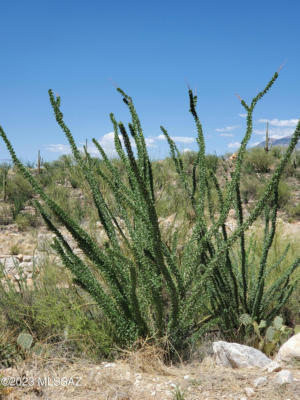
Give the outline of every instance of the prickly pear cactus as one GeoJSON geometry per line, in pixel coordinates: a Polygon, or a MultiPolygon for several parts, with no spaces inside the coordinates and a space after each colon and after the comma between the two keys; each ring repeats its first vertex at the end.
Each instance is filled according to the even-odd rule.
{"type": "Polygon", "coordinates": [[[33,342],[33,336],[27,333],[20,333],[17,339],[17,344],[19,345],[22,350],[26,351],[30,350],[31,347],[33,342]]]}

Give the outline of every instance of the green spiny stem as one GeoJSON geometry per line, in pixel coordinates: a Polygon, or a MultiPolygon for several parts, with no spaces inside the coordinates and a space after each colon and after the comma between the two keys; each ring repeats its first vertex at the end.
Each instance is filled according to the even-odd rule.
{"type": "MultiPolygon", "coordinates": [[[[248,312],[247,299],[247,280],[246,261],[245,240],[245,235],[243,231],[241,233],[240,240],[241,262],[241,268],[243,284],[243,304],[246,312],[248,312]]],[[[243,212],[240,193],[239,185],[237,183],[236,185],[236,212],[238,221],[238,225],[241,226],[243,223],[243,212]]],[[[235,287],[236,291],[237,289],[237,284],[235,287]]]]}
{"type": "MultiPolygon", "coordinates": [[[[264,207],[267,200],[270,196],[272,192],[275,188],[282,174],[283,170],[295,147],[297,143],[300,136],[300,120],[292,137],[289,145],[285,153],[283,158],[277,167],[274,173],[261,198],[258,202],[248,218],[242,225],[238,227],[226,243],[223,244],[217,251],[215,256],[210,262],[204,275],[203,274],[203,279],[207,278],[211,274],[213,269],[214,269],[219,257],[223,253],[227,251],[232,245],[240,236],[241,232],[245,232],[252,224],[261,213],[264,207]]],[[[189,305],[187,311],[189,308],[198,294],[199,289],[203,284],[203,280],[195,287],[194,292],[190,297],[189,305]]],[[[210,231],[210,235],[213,233],[210,231]]],[[[204,237],[202,241],[206,238],[204,237]]]]}
{"type": "Polygon", "coordinates": [[[60,104],[60,99],[58,103],[54,97],[53,92],[49,89],[49,94],[50,102],[52,106],[55,116],[57,122],[65,134],[70,144],[72,152],[75,158],[83,172],[86,179],[90,186],[93,197],[98,213],[101,222],[107,234],[114,245],[114,246],[118,247],[118,243],[115,231],[110,219],[108,215],[108,207],[104,200],[102,195],[98,188],[97,183],[93,175],[94,174],[89,173],[88,169],[81,156],[70,130],[64,122],[62,113],[59,108],[60,104]]]}

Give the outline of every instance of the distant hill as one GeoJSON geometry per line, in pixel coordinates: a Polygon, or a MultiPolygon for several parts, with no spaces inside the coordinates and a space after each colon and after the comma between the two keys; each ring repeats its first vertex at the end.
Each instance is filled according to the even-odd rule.
{"type": "MultiPolygon", "coordinates": [[[[284,147],[289,145],[291,138],[291,136],[287,136],[279,139],[274,139],[270,138],[269,141],[269,146],[271,147],[278,146],[282,146],[284,147]]],[[[256,147],[265,147],[265,141],[264,141],[255,146],[256,147]]],[[[300,150],[300,142],[299,140],[296,146],[296,149],[300,150]]]]}

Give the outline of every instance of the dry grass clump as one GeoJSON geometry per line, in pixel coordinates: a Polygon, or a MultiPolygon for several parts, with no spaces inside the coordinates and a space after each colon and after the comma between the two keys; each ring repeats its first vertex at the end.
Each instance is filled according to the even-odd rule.
{"type": "Polygon", "coordinates": [[[151,374],[168,375],[172,375],[166,363],[166,357],[168,352],[166,344],[167,344],[167,340],[164,341],[161,346],[151,343],[151,339],[139,339],[133,346],[132,350],[121,350],[124,355],[125,362],[134,370],[138,372],[146,373],[151,374]]]}

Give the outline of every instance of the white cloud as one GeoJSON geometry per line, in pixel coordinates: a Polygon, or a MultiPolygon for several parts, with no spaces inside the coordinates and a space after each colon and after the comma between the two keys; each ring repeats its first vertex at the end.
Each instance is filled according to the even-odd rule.
{"type": "Polygon", "coordinates": [[[182,151],[185,153],[186,152],[191,152],[192,150],[188,148],[186,148],[182,151]]]}
{"type": "Polygon", "coordinates": [[[236,125],[232,126],[228,126],[223,128],[216,128],[216,132],[230,132],[238,128],[240,128],[240,126],[236,125]]]}
{"type": "Polygon", "coordinates": [[[233,143],[229,143],[228,146],[230,148],[239,148],[240,146],[240,142],[235,142],[233,143]]]}
{"type": "Polygon", "coordinates": [[[250,147],[254,147],[261,143],[262,142],[257,142],[250,144],[250,147]]]}
{"type": "Polygon", "coordinates": [[[146,145],[149,147],[156,147],[155,143],[155,139],[153,138],[145,138],[146,145]]]}
{"type": "MultiPolygon", "coordinates": [[[[108,157],[114,157],[118,155],[115,149],[114,138],[114,132],[110,132],[102,136],[98,141],[101,146],[104,150],[108,157]]],[[[61,144],[51,144],[46,147],[46,150],[53,152],[66,154],[70,154],[71,150],[69,145],[61,144]]],[[[91,141],[87,147],[89,153],[93,156],[101,156],[96,146],[91,141]]],[[[155,138],[145,138],[146,145],[149,147],[155,147],[155,138]]],[[[78,146],[79,151],[83,151],[83,146],[86,143],[80,143],[80,146],[78,146]]],[[[136,148],[134,140],[130,138],[132,148],[136,148]]],[[[122,135],[118,135],[123,145],[124,145],[122,135]]]]}
{"type": "MultiPolygon", "coordinates": [[[[107,155],[109,157],[113,157],[117,155],[114,144],[114,132],[110,132],[106,134],[99,140],[98,141],[101,146],[107,155]]],[[[91,142],[92,143],[88,143],[87,147],[88,153],[94,156],[100,156],[100,154],[96,146],[91,142]]],[[[120,140],[122,141],[122,137],[123,136],[119,135],[120,140]]]]}
{"type": "Polygon", "coordinates": [[[242,118],[246,118],[247,116],[247,114],[245,113],[241,113],[238,115],[242,118]]]}
{"type": "Polygon", "coordinates": [[[51,144],[46,146],[46,150],[51,151],[49,152],[54,152],[67,154],[71,153],[71,150],[69,145],[63,144],[51,144]]]}
{"type": "MultiPolygon", "coordinates": [[[[195,142],[195,139],[191,137],[184,137],[178,136],[174,136],[170,138],[175,142],[187,143],[191,143],[195,142]]],[[[155,138],[158,140],[166,140],[166,139],[165,135],[162,134],[158,136],[155,138]]]]}
{"type": "MultiPolygon", "coordinates": [[[[276,127],[274,128],[270,128],[269,131],[269,136],[275,138],[275,137],[278,138],[287,136],[291,136],[294,132],[294,129],[292,128],[286,128],[276,127]]],[[[253,133],[257,135],[261,135],[265,136],[266,132],[266,129],[255,129],[254,128],[253,133]]]]}
{"type": "Polygon", "coordinates": [[[280,120],[276,118],[274,119],[268,120],[270,119],[260,119],[256,122],[261,123],[265,123],[270,122],[268,123],[272,126],[279,127],[296,127],[296,126],[298,123],[298,119],[280,120]]]}
{"type": "Polygon", "coordinates": [[[158,140],[166,140],[166,139],[165,135],[162,134],[158,136],[155,138],[158,140]]]}
{"type": "Polygon", "coordinates": [[[234,135],[230,133],[221,133],[220,136],[227,137],[233,137],[234,135]]]}
{"type": "Polygon", "coordinates": [[[273,135],[272,134],[271,139],[280,139],[291,135],[282,135],[278,134],[280,135],[273,135]]]}

